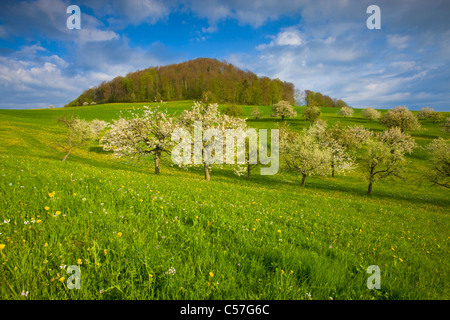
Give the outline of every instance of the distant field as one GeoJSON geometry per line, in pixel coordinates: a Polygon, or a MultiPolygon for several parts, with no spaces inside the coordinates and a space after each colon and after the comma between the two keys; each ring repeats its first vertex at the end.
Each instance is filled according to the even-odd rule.
{"type": "MultiPolygon", "coordinates": [[[[65,131],[55,120],[63,114],[74,114],[87,120],[100,119],[108,121],[118,118],[120,110],[159,105],[175,115],[192,105],[192,100],[163,103],[122,103],[58,109],[26,110],[0,110],[0,246],[0,299],[333,299],[450,299],[449,213],[450,203],[449,190],[429,184],[422,175],[427,169],[427,153],[419,147],[409,157],[405,180],[390,179],[374,184],[373,196],[366,196],[367,185],[360,170],[336,177],[308,178],[307,186],[302,189],[298,175],[282,170],[275,176],[261,176],[255,171],[251,180],[234,175],[230,169],[212,170],[211,182],[204,181],[201,169],[185,170],[172,166],[168,155],[162,160],[160,176],[153,174],[152,159],[138,163],[114,159],[95,142],[76,150],[62,163],[63,152],[57,149],[55,142],[65,131]],[[369,265],[378,265],[381,271],[381,290],[369,290],[366,285],[369,265]],[[67,289],[66,280],[71,276],[65,270],[71,265],[78,265],[81,271],[80,289],[67,289]]],[[[376,131],[385,129],[377,122],[369,122],[361,117],[361,110],[356,110],[352,118],[339,117],[335,108],[322,109],[322,118],[332,125],[339,121],[346,125],[362,125],[376,131]]],[[[423,130],[411,133],[421,147],[438,137],[450,138],[437,124],[420,120],[423,130]]],[[[257,128],[275,128],[278,119],[270,118],[270,106],[261,106],[265,116],[257,121],[249,118],[248,125],[257,128]]],[[[300,117],[303,107],[296,107],[299,117],[286,120],[298,131],[310,125],[300,117]]],[[[254,106],[243,106],[247,118],[254,106]]]]}

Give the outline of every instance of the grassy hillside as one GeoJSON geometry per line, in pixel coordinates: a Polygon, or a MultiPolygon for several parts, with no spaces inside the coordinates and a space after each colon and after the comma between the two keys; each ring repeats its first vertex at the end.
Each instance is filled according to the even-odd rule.
{"type": "MultiPolygon", "coordinates": [[[[73,152],[65,163],[60,162],[64,154],[54,146],[64,131],[55,119],[64,114],[75,114],[87,120],[98,119],[109,121],[118,117],[119,111],[155,104],[131,103],[60,109],[32,110],[0,110],[0,245],[0,299],[327,299],[450,299],[449,276],[449,191],[432,185],[421,177],[427,169],[427,154],[419,147],[410,157],[405,180],[388,180],[376,183],[371,197],[366,195],[366,183],[358,170],[343,176],[309,179],[305,188],[300,187],[299,176],[283,171],[273,176],[260,176],[256,171],[251,180],[236,176],[229,170],[213,170],[211,180],[206,182],[200,169],[183,170],[172,166],[169,157],[163,158],[161,175],[154,175],[151,161],[135,163],[114,159],[94,142],[73,152]],[[381,290],[369,290],[365,284],[370,275],[365,272],[369,265],[378,265],[381,271],[381,290]],[[81,289],[67,289],[66,280],[71,276],[66,271],[69,265],[79,265],[81,272],[81,289]]],[[[380,124],[363,120],[359,109],[351,119],[337,116],[338,109],[322,109],[324,119],[331,125],[338,121],[351,125],[363,125],[374,130],[384,130],[380,124]]],[[[438,136],[450,137],[430,122],[420,121],[424,130],[412,134],[422,147],[438,136]]],[[[257,121],[249,119],[248,123],[255,128],[275,128],[277,121],[270,117],[270,106],[261,106],[265,116],[257,121]]],[[[175,114],[192,105],[191,100],[164,103],[170,112],[175,114]]],[[[300,129],[310,124],[299,117],[287,120],[293,128],[300,129]]],[[[253,106],[242,106],[248,117],[253,106]]]]}

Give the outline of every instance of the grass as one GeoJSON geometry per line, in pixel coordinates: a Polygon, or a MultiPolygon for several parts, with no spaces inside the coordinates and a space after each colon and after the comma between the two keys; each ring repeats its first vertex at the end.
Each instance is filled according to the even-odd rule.
{"type": "MultiPolygon", "coordinates": [[[[109,121],[118,117],[118,111],[144,105],[126,103],[59,109],[33,110],[0,110],[0,243],[5,245],[0,252],[0,299],[310,299],[394,299],[449,299],[449,191],[431,185],[421,177],[427,166],[427,155],[420,147],[409,157],[405,180],[388,180],[374,184],[373,197],[366,196],[366,184],[360,171],[337,177],[309,178],[305,188],[300,187],[298,175],[283,171],[273,176],[261,176],[255,172],[251,180],[233,175],[229,169],[213,169],[211,181],[205,182],[200,169],[183,170],[170,165],[170,156],[163,159],[161,176],[154,175],[151,160],[134,164],[112,158],[94,143],[73,151],[65,163],[60,162],[64,154],[53,144],[64,132],[55,119],[64,114],[75,114],[88,120],[97,118],[109,121]],[[379,265],[381,272],[381,290],[369,290],[365,284],[370,275],[365,272],[369,265],[379,265]],[[69,290],[66,282],[70,275],[66,271],[69,265],[79,265],[81,273],[81,289],[69,290]]],[[[375,130],[384,129],[376,122],[370,123],[362,119],[358,109],[352,118],[339,117],[335,108],[323,110],[323,118],[331,125],[336,122],[363,125],[375,130]]],[[[435,125],[421,120],[424,130],[411,133],[422,147],[438,136],[450,138],[435,125]]],[[[270,107],[262,106],[265,116],[258,121],[250,119],[249,124],[257,128],[275,128],[277,121],[269,117],[270,107]]],[[[178,113],[191,105],[190,101],[165,103],[170,113],[178,113]]],[[[288,120],[293,128],[300,129],[309,125],[299,117],[288,120]]],[[[249,115],[253,107],[244,105],[245,114],[249,115]]]]}

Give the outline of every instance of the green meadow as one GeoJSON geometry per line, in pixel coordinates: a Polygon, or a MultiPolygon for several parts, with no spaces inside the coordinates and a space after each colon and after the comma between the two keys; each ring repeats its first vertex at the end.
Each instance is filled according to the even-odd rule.
{"type": "MultiPolygon", "coordinates": [[[[448,189],[432,185],[423,176],[429,165],[427,153],[421,148],[437,137],[450,138],[437,124],[421,120],[422,130],[411,133],[420,147],[407,157],[408,162],[404,179],[388,179],[374,183],[373,196],[366,196],[367,184],[360,169],[334,177],[309,177],[305,187],[300,187],[300,176],[281,168],[277,175],[261,176],[256,168],[251,178],[235,176],[230,168],[213,169],[210,181],[205,181],[201,168],[185,170],[172,165],[169,154],[162,159],[160,176],[153,173],[153,158],[138,162],[114,158],[94,141],[73,151],[65,163],[61,162],[65,152],[57,148],[57,140],[64,136],[64,128],[55,120],[60,116],[73,114],[87,120],[99,119],[109,121],[119,118],[119,113],[155,103],[118,103],[73,108],[30,110],[0,110],[0,291],[0,299],[314,299],[326,300],[371,299],[450,299],[449,213],[450,201],[448,189]],[[367,267],[377,265],[381,274],[381,288],[369,290],[367,267]],[[69,289],[66,282],[72,275],[66,271],[72,265],[78,266],[81,273],[80,289],[69,289]]],[[[370,122],[362,118],[360,109],[350,119],[337,116],[338,108],[322,108],[322,118],[331,126],[339,121],[345,125],[362,125],[375,131],[385,130],[377,121],[370,122]]],[[[265,115],[260,120],[248,119],[248,125],[257,128],[275,129],[280,119],[270,118],[270,106],[260,106],[265,115]]],[[[193,105],[192,100],[158,104],[174,115],[193,105]]],[[[286,120],[297,131],[310,125],[301,118],[302,107],[295,107],[300,116],[286,120]]],[[[243,106],[248,118],[254,106],[243,106]]]]}

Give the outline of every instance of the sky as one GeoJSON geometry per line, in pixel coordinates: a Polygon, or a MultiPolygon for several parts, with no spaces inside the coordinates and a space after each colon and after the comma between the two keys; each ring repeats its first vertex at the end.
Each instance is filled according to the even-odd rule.
{"type": "Polygon", "coordinates": [[[266,76],[292,82],[297,89],[318,91],[337,99],[342,99],[352,106],[358,108],[371,107],[385,109],[403,105],[414,111],[428,105],[438,111],[450,111],[450,1],[442,0],[318,0],[314,1],[300,0],[190,0],[114,0],[106,1],[94,0],[72,1],[58,0],[13,1],[1,0],[0,8],[0,109],[23,109],[46,108],[51,104],[58,108],[77,98],[84,90],[119,76],[150,67],[177,63],[201,57],[214,58],[231,63],[244,70],[249,70],[260,76],[266,76]],[[81,29],[68,29],[66,22],[71,14],[66,11],[69,5],[80,6],[81,29]],[[366,23],[373,13],[366,10],[371,4],[380,7],[380,29],[369,29],[366,23]]]}

